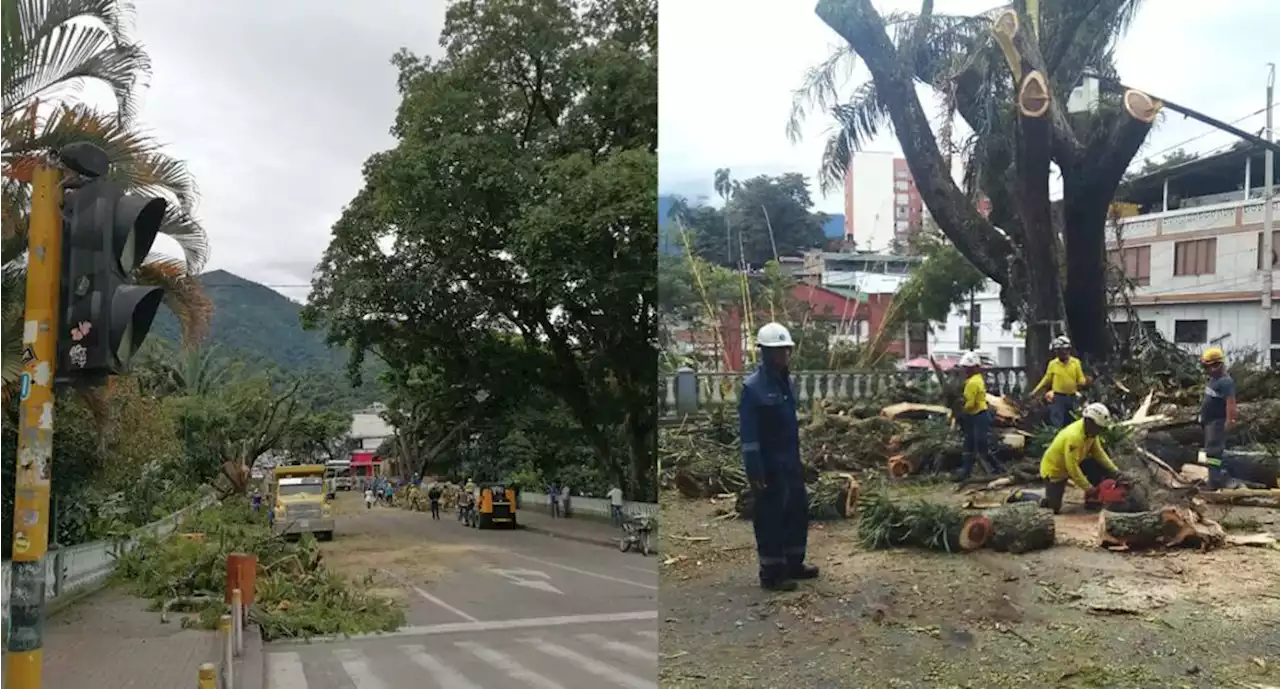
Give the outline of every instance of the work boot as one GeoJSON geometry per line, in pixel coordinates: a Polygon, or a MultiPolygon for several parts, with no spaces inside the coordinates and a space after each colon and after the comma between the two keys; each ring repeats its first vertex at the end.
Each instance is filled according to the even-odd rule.
{"type": "Polygon", "coordinates": [[[789,568],[788,574],[788,578],[794,580],[807,580],[816,579],[819,575],[819,567],[805,563],[800,564],[789,568]]]}
{"type": "Polygon", "coordinates": [[[762,579],[760,581],[761,588],[768,591],[779,592],[789,592],[797,590],[798,585],[794,580],[782,578],[778,579],[762,579]]]}

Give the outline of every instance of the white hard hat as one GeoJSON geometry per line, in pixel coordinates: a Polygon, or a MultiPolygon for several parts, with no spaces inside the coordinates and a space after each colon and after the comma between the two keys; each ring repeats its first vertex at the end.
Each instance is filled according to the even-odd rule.
{"type": "Polygon", "coordinates": [[[757,342],[758,346],[767,348],[794,347],[795,344],[787,328],[779,323],[771,322],[761,327],[757,336],[757,342]]]}
{"type": "Polygon", "coordinates": [[[1058,336],[1051,342],[1051,348],[1055,350],[1071,347],[1071,343],[1068,337],[1064,336],[1058,336]]]}
{"type": "Polygon", "coordinates": [[[1101,427],[1105,428],[1111,425],[1112,419],[1110,411],[1104,404],[1095,402],[1087,405],[1083,411],[1083,418],[1091,420],[1101,427]]]}
{"type": "Polygon", "coordinates": [[[962,356],[959,362],[960,367],[973,367],[980,366],[982,362],[979,354],[975,351],[967,351],[962,356]]]}

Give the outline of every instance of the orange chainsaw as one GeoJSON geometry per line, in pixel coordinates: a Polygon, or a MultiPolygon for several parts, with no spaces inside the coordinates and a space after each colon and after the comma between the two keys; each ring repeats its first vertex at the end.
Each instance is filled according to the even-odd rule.
{"type": "Polygon", "coordinates": [[[1097,508],[1105,508],[1122,505],[1128,502],[1132,489],[1132,483],[1127,478],[1108,478],[1086,491],[1085,496],[1086,506],[1097,508]]]}

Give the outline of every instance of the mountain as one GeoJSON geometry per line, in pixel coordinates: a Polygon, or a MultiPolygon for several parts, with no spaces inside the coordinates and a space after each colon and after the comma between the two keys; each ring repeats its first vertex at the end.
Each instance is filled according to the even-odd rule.
{"type": "MultiPolygon", "coordinates": [[[[302,305],[263,285],[222,270],[203,273],[201,282],[214,307],[206,344],[217,347],[220,352],[239,359],[271,363],[289,373],[333,378],[335,385],[347,387],[344,379],[348,355],[344,349],[327,347],[322,331],[303,330],[300,319],[302,305]]],[[[153,324],[148,338],[164,339],[175,345],[180,341],[180,325],[168,307],[162,307],[153,324]]],[[[376,400],[377,393],[371,377],[366,375],[364,385],[351,391],[354,405],[376,400]]]]}

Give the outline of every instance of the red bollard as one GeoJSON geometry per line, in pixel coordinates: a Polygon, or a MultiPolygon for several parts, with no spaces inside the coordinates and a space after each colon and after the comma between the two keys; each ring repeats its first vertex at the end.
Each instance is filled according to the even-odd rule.
{"type": "Polygon", "coordinates": [[[233,553],[227,555],[225,602],[229,604],[232,602],[232,591],[240,588],[242,605],[247,608],[253,604],[257,559],[255,554],[233,553]]]}

